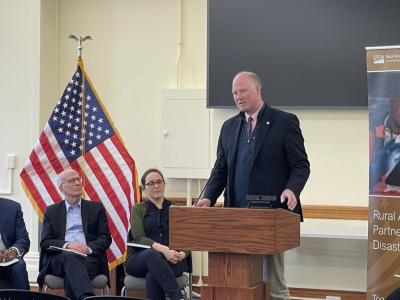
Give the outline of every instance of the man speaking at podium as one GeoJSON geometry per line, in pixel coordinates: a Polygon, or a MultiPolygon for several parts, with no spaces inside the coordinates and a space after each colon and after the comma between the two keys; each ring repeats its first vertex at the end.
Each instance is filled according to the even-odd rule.
{"type": "MultiPolygon", "coordinates": [[[[203,193],[195,206],[214,206],[217,199],[225,189],[224,196],[224,207],[248,207],[247,195],[274,196],[279,199],[274,206],[291,210],[302,216],[301,206],[299,197],[309,176],[310,166],[304,146],[304,140],[299,125],[298,118],[293,114],[276,109],[264,103],[261,94],[262,82],[258,75],[252,72],[242,71],[234,77],[232,85],[233,98],[240,113],[224,122],[219,137],[216,161],[203,193]]],[[[271,299],[280,299],[290,300],[289,290],[286,286],[284,275],[284,254],[266,256],[267,280],[271,287],[271,299]]]]}

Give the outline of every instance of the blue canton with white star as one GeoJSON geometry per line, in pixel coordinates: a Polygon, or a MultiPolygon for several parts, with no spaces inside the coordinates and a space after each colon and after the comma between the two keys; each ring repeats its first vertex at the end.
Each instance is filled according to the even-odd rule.
{"type": "Polygon", "coordinates": [[[85,145],[85,153],[115,134],[111,125],[104,113],[87,80],[85,78],[85,93],[84,110],[82,110],[83,97],[82,90],[82,71],[79,65],[78,69],[68,84],[62,96],[58,102],[48,122],[61,148],[69,162],[73,161],[80,157],[83,149],[82,140],[82,111],[84,111],[85,145]]]}

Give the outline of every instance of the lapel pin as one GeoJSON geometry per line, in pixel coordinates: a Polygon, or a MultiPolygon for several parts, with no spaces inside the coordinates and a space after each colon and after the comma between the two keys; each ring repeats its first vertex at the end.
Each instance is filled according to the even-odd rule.
{"type": "Polygon", "coordinates": [[[266,125],[269,125],[271,123],[268,121],[267,120],[266,125]]]}

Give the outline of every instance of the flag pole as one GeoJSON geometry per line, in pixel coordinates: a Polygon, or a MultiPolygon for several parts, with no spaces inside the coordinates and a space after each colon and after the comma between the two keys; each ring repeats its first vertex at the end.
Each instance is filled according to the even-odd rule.
{"type": "MultiPolygon", "coordinates": [[[[81,152],[82,160],[78,163],[80,163],[81,170],[82,186],[85,186],[84,178],[85,160],[86,138],[85,119],[86,98],[85,87],[85,77],[84,66],[82,58],[83,45],[81,44],[87,40],[93,40],[92,36],[88,35],[84,37],[71,34],[67,37],[77,42],[78,59],[78,63],[81,68],[82,72],[82,91],[81,112],[82,110],[81,117],[81,152]]],[[[83,189],[85,194],[87,192],[83,189]]]]}

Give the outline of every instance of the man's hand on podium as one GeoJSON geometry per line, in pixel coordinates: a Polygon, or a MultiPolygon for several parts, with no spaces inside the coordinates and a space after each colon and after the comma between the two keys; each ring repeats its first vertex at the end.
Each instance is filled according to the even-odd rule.
{"type": "Polygon", "coordinates": [[[295,208],[297,204],[297,199],[294,193],[289,189],[285,189],[282,193],[280,198],[281,202],[282,203],[286,201],[287,201],[287,205],[289,209],[289,210],[293,211],[295,208]]]}
{"type": "Polygon", "coordinates": [[[211,203],[211,200],[207,198],[202,198],[200,199],[196,202],[194,206],[199,207],[209,207],[211,203]]]}

